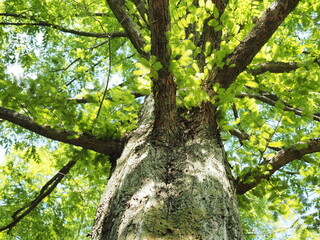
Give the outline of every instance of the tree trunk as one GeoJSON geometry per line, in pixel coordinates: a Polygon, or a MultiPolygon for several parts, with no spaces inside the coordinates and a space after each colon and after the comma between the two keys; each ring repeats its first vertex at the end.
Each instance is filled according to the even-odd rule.
{"type": "Polygon", "coordinates": [[[169,141],[158,140],[152,130],[154,123],[154,103],[152,97],[148,97],[143,109],[139,126],[132,134],[121,156],[118,160],[116,168],[109,181],[98,208],[92,235],[92,239],[106,239],[110,240],[123,239],[210,239],[218,240],[227,239],[233,240],[242,238],[241,225],[238,212],[233,179],[228,168],[223,147],[217,134],[210,135],[205,127],[201,124],[192,124],[192,120],[184,124],[179,124],[180,131],[178,135],[169,141]]]}

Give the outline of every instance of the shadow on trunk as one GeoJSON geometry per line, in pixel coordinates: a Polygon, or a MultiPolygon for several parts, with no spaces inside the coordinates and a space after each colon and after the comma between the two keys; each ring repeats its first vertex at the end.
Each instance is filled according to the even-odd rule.
{"type": "Polygon", "coordinates": [[[127,144],[114,172],[109,181],[98,208],[92,239],[242,239],[241,226],[238,213],[232,177],[228,172],[223,148],[214,137],[210,137],[203,130],[191,132],[182,130],[170,144],[158,141],[152,135],[153,117],[153,102],[150,96],[145,105],[139,126],[133,133],[127,144]]]}

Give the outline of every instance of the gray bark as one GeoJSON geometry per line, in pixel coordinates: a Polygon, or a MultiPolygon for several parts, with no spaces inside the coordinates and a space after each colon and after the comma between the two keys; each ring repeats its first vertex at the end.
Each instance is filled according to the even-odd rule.
{"type": "Polygon", "coordinates": [[[227,168],[224,150],[219,143],[199,130],[196,135],[182,134],[180,138],[175,145],[163,144],[153,139],[152,133],[153,121],[153,99],[149,97],[142,113],[140,125],[133,133],[124,150],[122,155],[118,160],[117,166],[106,188],[97,211],[95,223],[91,239],[137,239],[233,239],[242,239],[241,227],[233,183],[233,179],[227,168]]]}

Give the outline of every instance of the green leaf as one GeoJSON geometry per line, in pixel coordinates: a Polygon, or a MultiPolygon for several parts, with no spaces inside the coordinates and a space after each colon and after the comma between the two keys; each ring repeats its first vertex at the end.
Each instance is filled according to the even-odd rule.
{"type": "Polygon", "coordinates": [[[245,87],[246,86],[253,88],[259,88],[259,84],[253,81],[249,81],[245,83],[245,87]]]}
{"type": "Polygon", "coordinates": [[[284,145],[284,143],[282,142],[271,142],[267,145],[270,147],[283,147],[284,145]]]}
{"type": "Polygon", "coordinates": [[[214,5],[213,11],[213,15],[215,19],[218,19],[220,14],[219,15],[219,11],[217,7],[215,6],[214,5]]]}
{"type": "Polygon", "coordinates": [[[137,76],[145,75],[146,74],[150,73],[150,70],[148,69],[139,69],[141,70],[137,70],[133,71],[133,74],[137,76]]]}
{"type": "Polygon", "coordinates": [[[214,29],[215,31],[219,31],[223,29],[224,27],[221,25],[217,25],[219,26],[215,26],[214,29]]]}
{"type": "Polygon", "coordinates": [[[211,19],[208,23],[209,26],[215,27],[219,25],[219,21],[218,21],[215,19],[211,19]]]}

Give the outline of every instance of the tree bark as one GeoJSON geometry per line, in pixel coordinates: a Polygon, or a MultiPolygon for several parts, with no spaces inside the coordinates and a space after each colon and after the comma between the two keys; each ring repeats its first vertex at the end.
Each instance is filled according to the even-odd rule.
{"type": "MultiPolygon", "coordinates": [[[[217,240],[230,239],[235,240],[243,238],[235,193],[234,179],[229,168],[223,146],[221,142],[219,130],[216,120],[216,105],[210,101],[202,102],[199,107],[195,107],[181,114],[177,111],[176,102],[176,88],[173,74],[169,69],[171,54],[169,43],[166,35],[171,26],[169,6],[169,0],[149,0],[149,18],[151,37],[151,56],[163,67],[152,77],[153,89],[153,95],[148,97],[142,112],[141,121],[138,127],[131,135],[109,181],[98,208],[92,234],[93,240],[118,239],[210,239],[217,240]]],[[[244,71],[255,55],[269,39],[286,17],[294,8],[300,0],[276,0],[269,8],[265,10],[251,31],[229,56],[231,66],[226,66],[221,69],[215,66],[202,86],[211,98],[215,93],[212,87],[216,82],[226,89],[231,85],[239,74],[244,71]]],[[[118,10],[124,11],[120,1],[108,0],[110,6],[125,30],[139,53],[144,43],[141,39],[139,34],[132,34],[134,29],[125,25],[126,19],[123,14],[119,14],[118,10]]],[[[219,49],[221,34],[207,26],[201,44],[211,43],[214,48],[219,49]]],[[[221,1],[215,1],[221,15],[228,1],[221,1]]],[[[203,61],[200,56],[198,60],[200,64],[200,69],[203,61]]],[[[141,56],[148,58],[147,54],[142,53],[141,56]]]]}
{"type": "MultiPolygon", "coordinates": [[[[242,239],[241,225],[237,208],[233,178],[226,163],[224,150],[216,136],[211,136],[207,134],[206,128],[196,128],[199,124],[195,124],[194,130],[186,132],[182,126],[180,132],[170,144],[163,144],[153,138],[152,129],[154,125],[154,103],[151,95],[146,102],[141,118],[140,125],[133,133],[118,161],[117,166],[106,188],[97,211],[94,228],[92,234],[92,239],[182,239],[242,239]]],[[[189,122],[189,128],[193,122],[189,122]]]]}

